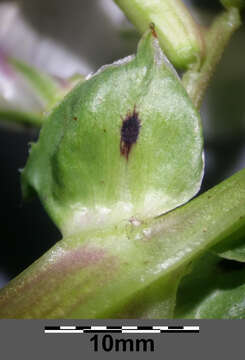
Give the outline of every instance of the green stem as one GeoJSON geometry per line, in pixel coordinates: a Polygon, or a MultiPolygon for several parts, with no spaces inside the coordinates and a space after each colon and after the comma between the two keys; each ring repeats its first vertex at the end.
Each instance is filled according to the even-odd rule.
{"type": "Polygon", "coordinates": [[[170,293],[174,294],[181,276],[185,275],[188,265],[211,247],[245,226],[245,169],[214,188],[183,206],[151,222],[136,226],[130,223],[97,231],[92,231],[66,238],[59,242],[37,261],[0,291],[0,318],[104,318],[121,316],[125,318],[130,317],[170,317],[173,310],[174,297],[169,301],[170,293]]]}
{"type": "Polygon", "coordinates": [[[155,30],[162,48],[174,66],[181,69],[188,68],[191,63],[199,62],[204,54],[204,45],[201,32],[198,26],[193,19],[190,13],[181,0],[114,0],[124,12],[129,19],[142,34],[148,29],[150,24],[153,23],[155,27],[155,30]]]}
{"type": "Polygon", "coordinates": [[[208,31],[205,38],[206,42],[206,57],[200,69],[198,65],[193,65],[193,67],[185,73],[182,80],[183,84],[187,91],[195,106],[199,109],[205,92],[216,67],[232,35],[241,25],[241,21],[239,11],[237,8],[230,8],[217,17],[208,31]]]}
{"type": "Polygon", "coordinates": [[[15,125],[19,124],[29,126],[40,127],[43,125],[43,121],[44,117],[41,114],[39,115],[35,113],[24,112],[15,110],[8,110],[0,109],[0,119],[6,123],[9,123],[15,125]]]}

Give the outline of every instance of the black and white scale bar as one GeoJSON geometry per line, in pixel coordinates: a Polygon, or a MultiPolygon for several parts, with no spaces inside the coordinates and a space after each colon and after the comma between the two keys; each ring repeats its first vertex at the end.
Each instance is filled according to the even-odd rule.
{"type": "Polygon", "coordinates": [[[125,333],[132,334],[139,333],[137,334],[149,333],[147,334],[154,333],[199,333],[200,329],[199,326],[45,326],[45,334],[52,333],[75,333],[79,334],[88,333],[92,334],[93,333],[125,333]]]}

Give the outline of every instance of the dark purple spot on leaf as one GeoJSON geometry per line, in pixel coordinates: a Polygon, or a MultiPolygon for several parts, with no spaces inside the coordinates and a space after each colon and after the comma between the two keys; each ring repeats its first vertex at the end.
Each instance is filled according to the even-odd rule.
{"type": "Polygon", "coordinates": [[[139,135],[140,127],[140,120],[136,111],[136,110],[135,106],[134,109],[133,113],[129,113],[123,121],[123,123],[121,129],[121,134],[120,149],[121,155],[125,156],[125,157],[128,161],[129,154],[133,145],[136,143],[139,135]]]}

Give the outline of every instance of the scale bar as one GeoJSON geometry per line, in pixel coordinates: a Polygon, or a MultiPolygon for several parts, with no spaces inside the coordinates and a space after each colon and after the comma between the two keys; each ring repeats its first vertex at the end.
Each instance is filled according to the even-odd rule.
{"type": "Polygon", "coordinates": [[[201,327],[197,326],[45,326],[44,332],[47,334],[52,334],[56,333],[57,334],[69,334],[67,333],[76,334],[74,333],[81,334],[92,334],[97,333],[106,334],[110,333],[112,334],[116,333],[127,334],[147,334],[159,333],[157,334],[164,333],[199,333],[201,327]]]}

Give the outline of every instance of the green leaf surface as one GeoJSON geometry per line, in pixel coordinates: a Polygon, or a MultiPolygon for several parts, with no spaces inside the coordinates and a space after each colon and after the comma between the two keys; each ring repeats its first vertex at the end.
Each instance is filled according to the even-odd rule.
{"type": "Polygon", "coordinates": [[[245,319],[245,264],[229,260],[222,260],[218,257],[211,254],[207,254],[194,264],[192,272],[183,279],[178,291],[177,300],[177,305],[175,311],[175,318],[189,318],[194,319],[198,318],[237,319],[245,319]]]}
{"type": "Polygon", "coordinates": [[[237,232],[233,234],[224,241],[213,248],[212,251],[218,255],[223,258],[241,262],[245,262],[245,229],[243,228],[237,232]]]}
{"type": "Polygon", "coordinates": [[[48,212],[65,236],[87,229],[99,228],[111,224],[115,224],[129,220],[141,222],[147,219],[164,213],[186,202],[198,192],[203,177],[203,143],[200,119],[178,77],[164,56],[154,35],[149,30],[139,44],[137,55],[103,68],[89,79],[76,87],[54,110],[46,120],[38,142],[32,146],[31,153],[22,177],[24,194],[28,194],[31,187],[36,191],[48,212]]]}
{"type": "MultiPolygon", "coordinates": [[[[160,318],[173,316],[176,289],[181,278],[189,269],[190,264],[204,254],[216,244],[223,241],[245,226],[245,169],[187,204],[156,219],[137,226],[130,221],[100,230],[92,230],[65,238],[59,242],[41,258],[0,291],[0,318],[103,318],[124,316],[135,317],[139,316],[160,318]]],[[[231,301],[238,308],[232,310],[233,315],[243,317],[242,297],[244,286],[244,270],[235,271],[235,276],[228,274],[227,282],[223,271],[219,277],[223,285],[231,288],[224,290],[225,302],[223,315],[217,310],[216,317],[229,315],[231,301]],[[234,301],[229,297],[235,289],[234,301]]],[[[185,308],[185,297],[195,299],[195,288],[186,287],[183,301],[178,300],[176,316],[197,316],[193,308],[185,308]]],[[[197,273],[212,283],[216,276],[215,269],[211,263],[206,272],[203,270],[197,273]]],[[[203,312],[202,317],[211,316],[211,309],[203,312]]],[[[199,287],[205,294],[205,284],[199,287]]],[[[194,280],[195,287],[199,284],[199,280],[194,280]]],[[[221,289],[215,296],[220,294],[221,289]]]]}

